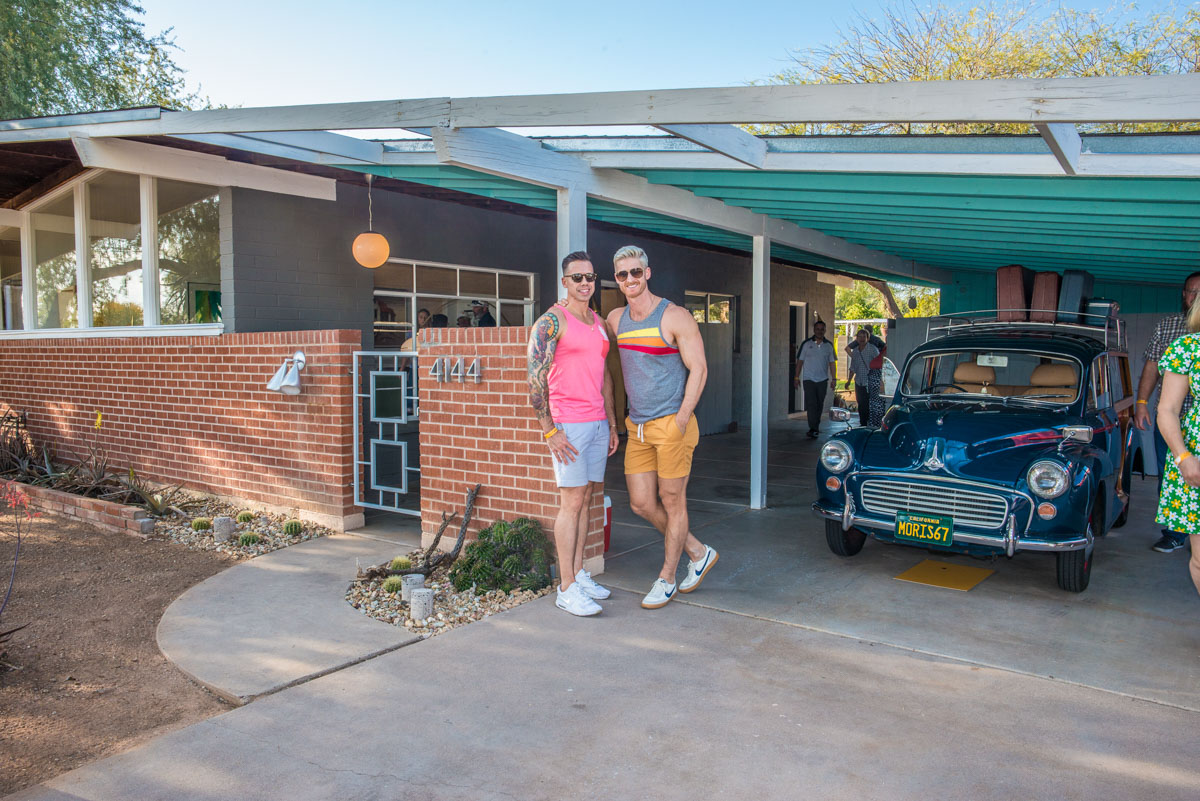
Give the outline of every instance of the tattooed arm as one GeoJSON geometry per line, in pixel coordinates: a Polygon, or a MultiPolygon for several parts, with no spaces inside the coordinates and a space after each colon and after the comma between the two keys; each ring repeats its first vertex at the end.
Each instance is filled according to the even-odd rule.
{"type": "MultiPolygon", "coordinates": [[[[527,374],[530,391],[530,404],[536,415],[543,435],[556,429],[550,410],[548,379],[561,329],[560,317],[552,307],[536,321],[532,330],[528,347],[527,374]]],[[[563,462],[573,461],[578,452],[569,442],[565,434],[560,430],[545,440],[556,458],[563,462]]]]}

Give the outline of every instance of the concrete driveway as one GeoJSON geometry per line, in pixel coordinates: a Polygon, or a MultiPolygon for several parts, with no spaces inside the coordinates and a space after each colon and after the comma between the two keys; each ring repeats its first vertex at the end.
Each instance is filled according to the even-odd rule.
{"type": "MultiPolygon", "coordinates": [[[[697,535],[721,549],[722,560],[701,589],[653,612],[637,607],[662,558],[658,535],[631,519],[615,486],[617,525],[605,581],[618,589],[599,618],[572,619],[546,598],[442,636],[400,648],[258,698],[247,705],[16,795],[21,799],[404,799],[715,798],[926,799],[930,798],[1189,799],[1200,797],[1197,598],[1186,576],[1186,552],[1164,556],[1151,553],[1150,484],[1136,488],[1134,521],[1100,545],[1091,589],[1081,595],[1063,594],[1054,587],[1052,562],[1031,557],[997,562],[995,575],[967,594],[892,579],[927,554],[871,542],[856,559],[838,559],[825,549],[821,524],[807,511],[815,444],[781,435],[772,452],[771,510],[748,513],[733,497],[743,485],[736,456],[745,440],[735,435],[702,440],[693,504],[697,535]]],[[[288,549],[288,571],[303,577],[306,552],[288,549]]],[[[330,552],[312,547],[314,565],[330,552]]],[[[221,594],[236,591],[226,577],[221,594]]]]}

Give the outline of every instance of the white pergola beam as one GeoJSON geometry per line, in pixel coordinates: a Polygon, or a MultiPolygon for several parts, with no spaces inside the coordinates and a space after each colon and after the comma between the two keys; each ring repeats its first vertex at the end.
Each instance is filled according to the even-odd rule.
{"type": "Polygon", "coordinates": [[[116,139],[93,139],[76,135],[72,140],[83,166],[93,168],[110,169],[167,179],[220,186],[234,186],[325,200],[336,200],[336,183],[333,179],[307,175],[290,171],[230,161],[221,157],[174,148],[116,139]]]}
{"type": "Polygon", "coordinates": [[[1065,123],[1049,123],[1045,124],[1036,124],[1035,128],[1044,139],[1064,173],[1071,175],[1078,175],[1082,146],[1082,141],[1077,129],[1074,125],[1065,123]]]}
{"type": "Polygon", "coordinates": [[[324,131],[294,132],[281,132],[237,134],[209,134],[179,135],[172,138],[319,164],[359,165],[380,163],[384,152],[383,146],[379,143],[324,131]]]}
{"type": "MultiPolygon", "coordinates": [[[[974,123],[1190,122],[1200,120],[1200,74],[1173,75],[855,84],[784,85],[464,98],[433,98],[276,107],[164,112],[156,119],[69,125],[69,131],[96,136],[125,136],[442,127],[466,128],[571,126],[814,123],[974,123]]],[[[16,121],[0,131],[0,143],[68,138],[66,127],[47,127],[45,121],[16,121]]]]}
{"type": "Polygon", "coordinates": [[[616,170],[596,170],[580,158],[546,149],[537,142],[513,133],[497,130],[458,130],[439,128],[432,131],[438,162],[553,188],[578,187],[592,197],[635,208],[750,236],[762,235],[764,231],[777,243],[853,265],[896,275],[948,283],[950,278],[944,271],[884,253],[781,220],[774,219],[670,186],[652,184],[640,177],[616,170]]]}
{"type": "Polygon", "coordinates": [[[730,125],[658,125],[659,129],[706,148],[714,152],[728,157],[748,166],[758,169],[763,168],[767,152],[766,143],[744,130],[730,125]]]}

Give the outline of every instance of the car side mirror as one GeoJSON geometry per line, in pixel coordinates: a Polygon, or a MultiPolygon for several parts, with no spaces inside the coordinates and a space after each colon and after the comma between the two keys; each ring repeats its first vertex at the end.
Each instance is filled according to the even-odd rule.
{"type": "Polygon", "coordinates": [[[837,422],[848,422],[850,419],[850,412],[844,408],[838,407],[834,407],[830,409],[830,419],[837,422]]]}
{"type": "Polygon", "coordinates": [[[1091,426],[1065,426],[1061,430],[1064,441],[1077,441],[1083,443],[1090,443],[1093,438],[1094,432],[1091,426]]]}

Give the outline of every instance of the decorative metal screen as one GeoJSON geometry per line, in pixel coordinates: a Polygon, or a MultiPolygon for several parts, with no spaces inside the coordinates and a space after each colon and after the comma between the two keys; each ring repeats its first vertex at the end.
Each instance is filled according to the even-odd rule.
{"type": "Polygon", "coordinates": [[[355,353],[353,370],[354,404],[355,502],[360,506],[414,515],[420,515],[419,416],[417,381],[417,351],[370,351],[355,353]]]}

